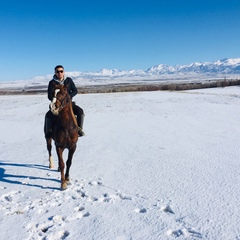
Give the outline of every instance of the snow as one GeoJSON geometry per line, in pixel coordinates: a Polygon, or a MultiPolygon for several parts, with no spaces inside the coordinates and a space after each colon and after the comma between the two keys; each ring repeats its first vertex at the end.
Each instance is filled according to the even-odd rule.
{"type": "Polygon", "coordinates": [[[216,65],[226,65],[224,66],[239,65],[240,63],[240,58],[235,58],[231,59],[225,58],[226,59],[222,59],[215,62],[216,65]]]}
{"type": "MultiPolygon", "coordinates": [[[[48,169],[48,156],[43,131],[43,119],[49,103],[46,95],[18,95],[0,96],[0,129],[1,133],[0,144],[1,149],[0,156],[0,216],[1,240],[10,239],[43,239],[47,240],[58,239],[107,239],[125,240],[136,239],[209,239],[213,240],[240,239],[239,211],[240,185],[239,139],[240,133],[239,123],[240,87],[235,87],[177,92],[143,92],[76,95],[75,100],[84,109],[86,114],[84,128],[86,136],[79,138],[78,145],[70,172],[71,184],[66,191],[60,191],[60,174],[57,170],[57,156],[54,148],[55,169],[48,169]]],[[[66,160],[67,150],[64,154],[66,160]]]]}

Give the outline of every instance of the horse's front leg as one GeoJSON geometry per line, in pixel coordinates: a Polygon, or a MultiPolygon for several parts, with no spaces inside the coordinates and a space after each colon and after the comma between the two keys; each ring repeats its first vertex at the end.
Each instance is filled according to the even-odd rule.
{"type": "Polygon", "coordinates": [[[51,145],[52,141],[52,138],[46,138],[47,148],[49,156],[49,167],[50,169],[54,168],[54,165],[52,156],[51,152],[52,148],[52,143],[51,145]]]}
{"type": "Polygon", "coordinates": [[[70,183],[69,174],[70,169],[72,162],[73,155],[76,149],[76,144],[74,147],[69,150],[68,155],[68,159],[66,163],[67,167],[65,177],[65,179],[68,185],[70,183]]]}
{"type": "Polygon", "coordinates": [[[65,179],[64,170],[65,165],[64,162],[63,158],[62,154],[63,156],[63,150],[65,149],[62,149],[56,146],[56,150],[58,157],[59,164],[59,168],[61,173],[61,190],[65,190],[67,188],[67,184],[65,179]]]}

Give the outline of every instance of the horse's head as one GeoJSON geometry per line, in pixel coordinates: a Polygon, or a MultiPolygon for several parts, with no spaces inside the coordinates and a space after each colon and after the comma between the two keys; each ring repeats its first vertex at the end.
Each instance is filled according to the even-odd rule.
{"type": "Polygon", "coordinates": [[[61,85],[53,84],[53,89],[54,93],[53,98],[50,104],[50,108],[52,113],[55,115],[59,115],[59,113],[67,104],[71,102],[71,98],[69,94],[68,93],[67,88],[68,90],[68,85],[61,85]]]}

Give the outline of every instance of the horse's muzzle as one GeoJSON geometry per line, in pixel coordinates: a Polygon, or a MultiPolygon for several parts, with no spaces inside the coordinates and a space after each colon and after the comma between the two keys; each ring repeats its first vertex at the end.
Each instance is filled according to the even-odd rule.
{"type": "Polygon", "coordinates": [[[59,108],[56,108],[56,107],[54,103],[50,103],[50,109],[53,115],[59,115],[59,108]]]}

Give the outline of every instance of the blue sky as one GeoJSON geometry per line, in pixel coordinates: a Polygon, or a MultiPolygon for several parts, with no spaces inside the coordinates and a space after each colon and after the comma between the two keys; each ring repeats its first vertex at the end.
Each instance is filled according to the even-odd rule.
{"type": "Polygon", "coordinates": [[[186,64],[197,61],[213,61],[224,58],[240,58],[240,0],[209,0],[183,1],[179,0],[137,1],[90,0],[86,1],[78,0],[41,0],[37,1],[1,0],[0,5],[0,81],[21,80],[53,73],[53,68],[59,64],[64,65],[66,71],[98,71],[103,68],[124,70],[137,69],[145,69],[162,63],[171,65],[186,64]]]}

